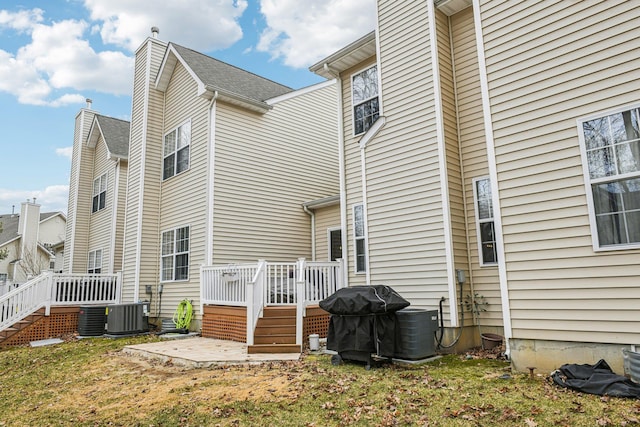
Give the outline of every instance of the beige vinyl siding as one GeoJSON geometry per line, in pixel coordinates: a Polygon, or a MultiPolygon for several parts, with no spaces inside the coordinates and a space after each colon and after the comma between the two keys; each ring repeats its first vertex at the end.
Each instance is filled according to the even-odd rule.
{"type": "Polygon", "coordinates": [[[345,71],[341,74],[343,91],[343,108],[345,172],[345,182],[346,206],[341,208],[346,210],[346,241],[342,243],[347,246],[348,259],[346,263],[348,271],[348,286],[366,285],[366,275],[362,273],[355,274],[355,251],[353,213],[353,206],[363,203],[362,173],[359,141],[363,135],[353,136],[353,120],[352,87],[352,75],[368,69],[377,63],[374,57],[345,71]]]}
{"type": "Polygon", "coordinates": [[[496,1],[482,5],[483,31],[499,183],[513,332],[515,338],[533,338],[616,343],[639,343],[640,335],[636,313],[640,302],[640,288],[629,283],[630,278],[640,276],[639,250],[629,250],[595,253],[592,246],[576,119],[605,110],[638,102],[638,76],[640,72],[640,48],[637,42],[637,31],[640,26],[640,10],[634,2],[615,1],[599,2],[546,2],[535,4],[530,2],[496,1]]]}
{"type": "MultiPolygon", "coordinates": [[[[166,230],[189,226],[189,270],[188,281],[165,282],[163,296],[163,316],[170,317],[180,301],[186,298],[193,301],[195,309],[199,311],[200,273],[200,266],[207,263],[205,259],[207,204],[208,156],[208,107],[209,101],[197,95],[197,84],[182,64],[178,62],[165,93],[165,121],[163,136],[190,120],[191,138],[189,151],[190,161],[188,170],[162,181],[160,208],[160,224],[157,239],[166,230]]],[[[160,242],[154,249],[159,272],[160,242]]],[[[162,170],[163,155],[161,147],[161,156],[158,165],[162,170]]]]}
{"type": "Polygon", "coordinates": [[[164,94],[154,89],[154,80],[164,55],[165,45],[155,39],[149,39],[136,53],[129,156],[128,161],[127,194],[123,259],[123,302],[132,302],[136,286],[157,285],[159,281],[159,262],[158,257],[159,235],[159,202],[162,167],[162,134],[164,94]],[[136,284],[136,259],[141,256],[139,280],[136,284]],[[147,71],[145,67],[150,59],[150,70],[151,82],[147,81],[147,71]],[[138,253],[139,236],[141,245],[138,253]],[[141,196],[145,200],[140,203],[141,196]]]}
{"type": "MultiPolygon", "coordinates": [[[[105,273],[113,271],[110,263],[112,248],[111,242],[113,237],[112,226],[113,211],[114,205],[115,183],[114,162],[108,158],[108,149],[101,135],[94,149],[88,149],[93,152],[94,158],[94,165],[91,182],[105,174],[107,179],[105,207],[101,210],[90,213],[89,228],[86,258],[88,252],[100,249],[102,250],[102,272],[105,273]]],[[[93,196],[93,187],[91,193],[93,196]]]]}
{"type": "Polygon", "coordinates": [[[117,207],[115,227],[113,231],[115,242],[114,246],[113,271],[115,272],[122,271],[123,261],[124,220],[126,201],[126,188],[128,169],[128,164],[126,160],[120,160],[119,165],[115,170],[119,174],[117,192],[117,207]]]}
{"type": "Polygon", "coordinates": [[[497,266],[480,266],[480,257],[478,249],[478,232],[476,222],[476,209],[473,193],[473,179],[489,175],[482,106],[475,32],[473,17],[473,8],[470,7],[450,17],[453,52],[455,60],[455,82],[457,90],[457,101],[460,147],[464,173],[464,202],[466,206],[466,227],[468,231],[468,246],[470,262],[470,270],[468,277],[472,283],[474,292],[483,296],[487,304],[486,311],[481,314],[481,324],[488,326],[503,326],[499,280],[497,266]]]}
{"type": "Polygon", "coordinates": [[[93,149],[87,148],[86,141],[95,113],[84,108],[77,116],[74,131],[74,142],[72,156],[72,165],[70,183],[66,238],[65,241],[68,248],[65,252],[65,261],[64,270],[73,273],[86,273],[89,229],[93,181],[94,157],[93,149]]]}
{"type": "Polygon", "coordinates": [[[340,229],[340,204],[321,208],[315,210],[315,216],[316,256],[316,261],[326,261],[330,260],[330,253],[328,229],[340,229]]]}
{"type": "Polygon", "coordinates": [[[214,264],[244,261],[254,261],[261,258],[271,261],[294,261],[298,257],[311,258],[310,217],[302,210],[302,203],[331,196],[339,192],[337,149],[337,129],[335,117],[336,93],[335,84],[276,102],[270,111],[263,115],[253,113],[219,102],[216,107],[213,242],[214,264]]]}
{"type": "Polygon", "coordinates": [[[371,282],[390,284],[416,307],[436,308],[441,297],[449,299],[443,224],[443,214],[438,146],[436,132],[432,61],[430,52],[429,23],[426,3],[420,4],[380,0],[378,9],[383,108],[387,124],[366,148],[368,204],[368,221],[371,275],[371,282]]]}
{"type": "MultiPolygon", "coordinates": [[[[461,287],[457,280],[456,294],[459,311],[466,296],[472,294],[471,280],[469,280],[469,259],[466,218],[465,213],[465,189],[463,185],[463,173],[458,132],[457,97],[457,83],[454,77],[455,66],[458,58],[453,56],[453,50],[450,23],[448,16],[437,10],[436,15],[438,50],[438,57],[443,115],[446,153],[447,183],[448,187],[450,220],[451,225],[454,263],[454,268],[464,270],[467,278],[461,287]]],[[[473,324],[473,319],[470,314],[464,317],[465,325],[473,324]]]]}
{"type": "Polygon", "coordinates": [[[49,218],[44,221],[40,222],[38,232],[38,241],[43,244],[56,244],[64,241],[65,237],[66,222],[61,215],[56,215],[49,218]]]}

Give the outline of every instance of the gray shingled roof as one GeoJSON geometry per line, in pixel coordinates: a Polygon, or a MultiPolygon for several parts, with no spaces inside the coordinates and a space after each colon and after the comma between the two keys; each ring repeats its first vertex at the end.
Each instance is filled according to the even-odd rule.
{"type": "MultiPolygon", "coordinates": [[[[18,236],[19,214],[5,214],[0,216],[0,223],[2,223],[2,232],[0,232],[0,245],[2,245],[9,241],[13,240],[18,236]]],[[[40,222],[48,218],[56,215],[61,212],[49,212],[45,213],[40,213],[40,222]]]]}
{"type": "Polygon", "coordinates": [[[103,135],[104,139],[111,154],[120,157],[128,158],[129,146],[130,122],[101,115],[96,115],[95,118],[98,122],[103,135]]]}
{"type": "Polygon", "coordinates": [[[217,90],[231,93],[261,102],[293,91],[293,89],[247,71],[184,47],[172,43],[172,45],[192,70],[205,85],[217,90]]]}
{"type": "Polygon", "coordinates": [[[0,245],[2,245],[9,241],[15,239],[18,235],[18,227],[19,215],[15,214],[13,215],[7,214],[9,215],[0,215],[0,223],[2,223],[2,232],[0,232],[0,245]]]}

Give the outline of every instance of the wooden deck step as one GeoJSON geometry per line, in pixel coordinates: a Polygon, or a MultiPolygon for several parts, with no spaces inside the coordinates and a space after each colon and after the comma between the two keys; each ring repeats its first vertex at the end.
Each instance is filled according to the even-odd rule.
{"type": "Polygon", "coordinates": [[[301,346],[293,344],[257,344],[255,345],[248,346],[247,350],[248,354],[259,354],[268,353],[272,354],[279,353],[301,353],[301,346]]]}

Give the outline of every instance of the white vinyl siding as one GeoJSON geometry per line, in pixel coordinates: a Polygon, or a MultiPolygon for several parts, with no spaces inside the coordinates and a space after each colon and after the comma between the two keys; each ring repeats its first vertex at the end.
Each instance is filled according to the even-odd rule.
{"type": "Polygon", "coordinates": [[[380,109],[379,94],[379,81],[378,77],[377,66],[374,66],[359,72],[351,77],[353,116],[353,122],[354,134],[357,135],[366,132],[378,118],[380,109]]]}
{"type": "Polygon", "coordinates": [[[354,223],[353,227],[354,233],[353,240],[354,238],[354,253],[355,261],[354,259],[355,271],[357,273],[362,273],[366,272],[366,248],[365,225],[365,221],[363,205],[357,205],[353,207],[353,219],[354,223]]]}
{"type": "Polygon", "coordinates": [[[497,255],[495,233],[493,207],[491,192],[491,183],[488,177],[474,179],[473,184],[476,219],[476,226],[478,242],[478,249],[481,266],[497,264],[497,255]]]}
{"type": "Polygon", "coordinates": [[[102,249],[99,249],[88,252],[88,256],[87,269],[87,273],[92,274],[98,274],[102,273],[102,263],[103,253],[102,249]]]}
{"type": "Polygon", "coordinates": [[[592,234],[595,249],[624,249],[640,247],[640,108],[632,107],[593,118],[578,121],[579,132],[583,157],[583,163],[587,195],[590,207],[592,234]]]}
{"type": "Polygon", "coordinates": [[[105,208],[106,203],[107,187],[107,174],[105,173],[93,180],[92,212],[94,213],[105,208]]]}
{"type": "Polygon", "coordinates": [[[189,227],[181,227],[173,230],[163,231],[161,239],[161,281],[187,281],[189,277],[189,234],[190,232],[189,227]]]}
{"type": "Polygon", "coordinates": [[[191,122],[187,121],[169,132],[164,137],[163,178],[165,180],[171,177],[179,174],[189,169],[190,159],[191,129],[191,122]]]}
{"type": "Polygon", "coordinates": [[[594,252],[577,119],[622,106],[637,104],[640,69],[640,49],[637,42],[637,30],[640,26],[640,10],[634,2],[612,0],[604,2],[529,2],[495,1],[483,3],[480,7],[494,143],[498,193],[501,212],[494,212],[502,221],[506,275],[510,305],[513,337],[517,339],[551,339],[626,344],[640,341],[637,317],[640,295],[637,279],[640,274],[639,249],[594,252]]]}

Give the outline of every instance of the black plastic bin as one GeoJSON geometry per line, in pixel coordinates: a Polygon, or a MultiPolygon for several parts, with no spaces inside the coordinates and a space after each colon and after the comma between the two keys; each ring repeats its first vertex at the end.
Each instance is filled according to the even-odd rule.
{"type": "Polygon", "coordinates": [[[327,339],[327,349],[338,352],[332,358],[332,364],[336,365],[345,360],[365,362],[366,370],[370,368],[373,361],[372,355],[389,358],[394,357],[396,333],[395,327],[396,323],[395,312],[411,305],[391,288],[385,285],[375,285],[373,286],[359,286],[341,289],[319,303],[320,307],[331,314],[327,339]]]}

